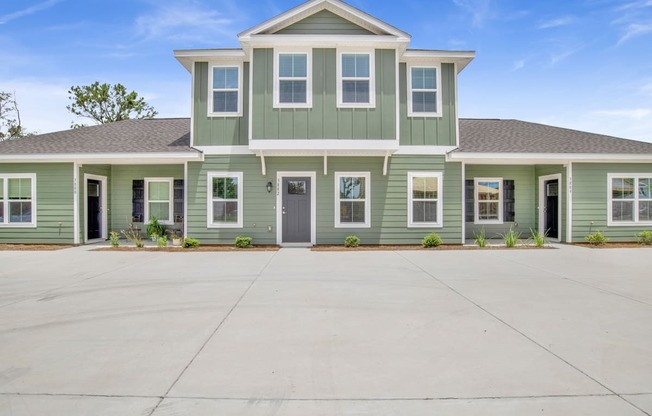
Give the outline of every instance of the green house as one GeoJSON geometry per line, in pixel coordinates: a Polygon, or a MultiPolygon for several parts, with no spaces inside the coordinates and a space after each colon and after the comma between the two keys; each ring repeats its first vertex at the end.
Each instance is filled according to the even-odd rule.
{"type": "Polygon", "coordinates": [[[175,50],[173,55],[192,75],[191,119],[132,120],[0,142],[0,242],[83,244],[107,239],[109,232],[122,230],[132,223],[143,230],[152,216],[172,230],[208,244],[231,244],[238,235],[252,236],[254,243],[290,246],[341,244],[347,235],[357,235],[364,244],[414,244],[434,230],[449,244],[462,244],[482,229],[490,239],[513,227],[525,233],[534,228],[561,242],[580,242],[592,231],[600,230],[613,241],[632,241],[636,233],[652,227],[652,144],[514,120],[459,119],[457,108],[457,76],[474,59],[474,52],[410,49],[410,35],[339,0],[311,0],[239,34],[240,49],[175,50]]]}

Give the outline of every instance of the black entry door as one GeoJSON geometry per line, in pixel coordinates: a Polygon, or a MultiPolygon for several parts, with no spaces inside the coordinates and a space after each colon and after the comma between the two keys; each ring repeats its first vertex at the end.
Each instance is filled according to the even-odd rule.
{"type": "Polygon", "coordinates": [[[87,240],[101,238],[101,218],[102,214],[101,199],[101,181],[89,179],[87,182],[87,188],[86,192],[87,200],[87,240]]]}
{"type": "Polygon", "coordinates": [[[544,189],[545,195],[544,199],[545,203],[544,208],[545,215],[544,220],[544,228],[547,232],[549,237],[554,238],[558,238],[558,219],[559,211],[558,213],[559,184],[557,179],[544,181],[544,189]]]}
{"type": "Polygon", "coordinates": [[[282,181],[282,242],[287,243],[310,243],[311,231],[311,199],[310,195],[311,191],[311,182],[309,177],[284,177],[282,181]]]}

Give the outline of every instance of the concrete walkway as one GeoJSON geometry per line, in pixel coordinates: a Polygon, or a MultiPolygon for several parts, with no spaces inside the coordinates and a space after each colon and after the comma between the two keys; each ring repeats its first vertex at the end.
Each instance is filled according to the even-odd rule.
{"type": "Polygon", "coordinates": [[[52,252],[0,252],[0,415],[199,415],[312,415],[617,415],[652,415],[652,248],[594,250],[560,245],[558,250],[312,252],[306,249],[283,249],[277,252],[193,253],[97,252],[81,247],[52,252]]]}

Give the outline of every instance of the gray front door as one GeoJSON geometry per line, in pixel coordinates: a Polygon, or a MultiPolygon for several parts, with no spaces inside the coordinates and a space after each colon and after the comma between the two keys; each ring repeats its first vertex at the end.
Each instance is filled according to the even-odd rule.
{"type": "Polygon", "coordinates": [[[282,243],[311,243],[311,182],[309,177],[283,177],[282,182],[282,243]]]}

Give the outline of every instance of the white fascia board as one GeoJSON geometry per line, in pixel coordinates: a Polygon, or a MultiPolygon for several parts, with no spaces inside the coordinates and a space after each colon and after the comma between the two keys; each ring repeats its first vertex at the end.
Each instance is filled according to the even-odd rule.
{"type": "Polygon", "coordinates": [[[286,35],[254,35],[249,39],[240,41],[249,48],[259,47],[263,48],[267,48],[283,46],[297,46],[318,48],[323,47],[327,47],[331,48],[340,46],[351,47],[363,46],[381,48],[395,48],[404,49],[409,43],[409,39],[388,35],[362,35],[358,36],[344,35],[301,35],[290,34],[286,35]]]}
{"type": "Polygon", "coordinates": [[[255,139],[250,141],[249,149],[253,151],[281,150],[316,151],[322,152],[333,150],[355,150],[364,151],[371,150],[394,151],[398,150],[399,146],[396,140],[340,140],[336,139],[314,140],[296,140],[292,139],[284,140],[267,140],[255,139]]]}
{"type": "Polygon", "coordinates": [[[557,162],[558,163],[566,163],[570,161],[578,162],[593,163],[615,162],[624,163],[648,163],[652,162],[652,154],[595,154],[587,153],[577,154],[537,153],[462,153],[454,152],[448,154],[448,159],[455,161],[462,161],[473,164],[520,164],[543,163],[557,162]]]}
{"type": "Polygon", "coordinates": [[[195,149],[199,150],[202,154],[207,155],[251,155],[255,153],[246,145],[242,145],[240,146],[194,146],[195,149]]]}
{"type": "Polygon", "coordinates": [[[456,65],[456,70],[458,74],[475,58],[475,51],[449,51],[427,50],[407,50],[401,55],[401,63],[419,64],[436,63],[451,63],[456,65]]]}
{"type": "Polygon", "coordinates": [[[225,61],[232,61],[241,62],[245,60],[247,55],[244,50],[240,49],[197,49],[193,50],[174,50],[174,57],[191,73],[194,62],[225,61]]]}
{"type": "Polygon", "coordinates": [[[0,163],[28,163],[35,162],[50,163],[65,162],[119,164],[147,164],[172,163],[179,164],[185,161],[202,161],[204,156],[200,153],[171,153],[104,153],[80,154],[24,155],[0,155],[0,163]]]}
{"type": "Polygon", "coordinates": [[[454,146],[399,146],[399,149],[393,154],[398,155],[446,155],[457,148],[454,146]]]}

